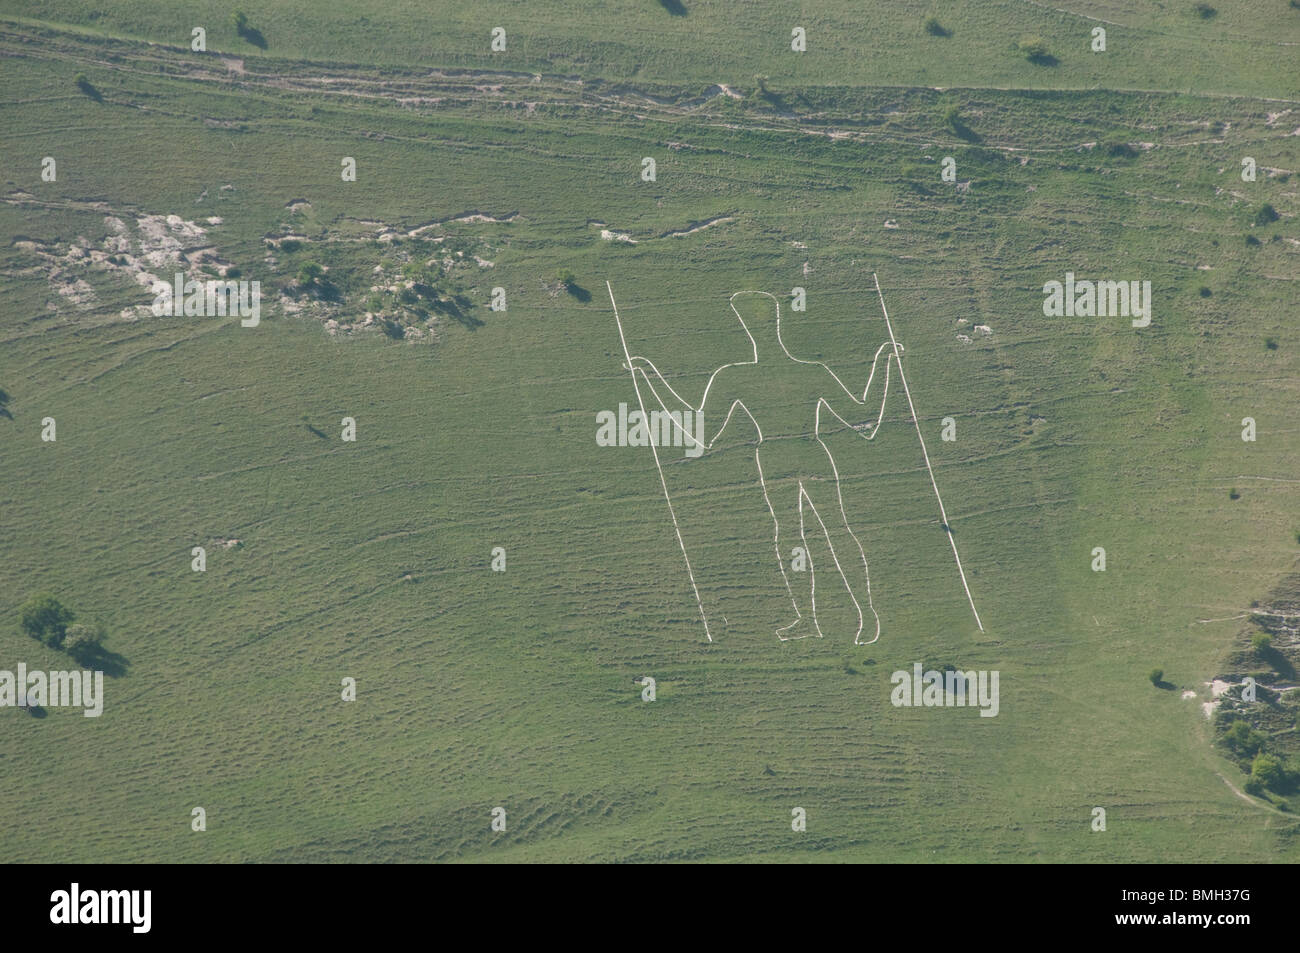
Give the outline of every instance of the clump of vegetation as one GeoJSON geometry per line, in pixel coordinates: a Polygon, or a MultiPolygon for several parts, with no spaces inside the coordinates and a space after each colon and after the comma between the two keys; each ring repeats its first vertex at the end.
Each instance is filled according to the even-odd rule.
{"type": "Polygon", "coordinates": [[[1245,235],[1245,241],[1248,246],[1257,246],[1261,244],[1258,238],[1253,235],[1245,235]]]}
{"type": "Polygon", "coordinates": [[[1016,48],[1020,54],[1034,64],[1047,66],[1054,65],[1059,61],[1051,54],[1046,41],[1039,35],[1024,35],[1017,41],[1016,48]]]}
{"type": "Polygon", "coordinates": [[[1239,499],[1241,495],[1236,487],[1230,488],[1229,498],[1234,501],[1239,499]]]}
{"type": "Polygon", "coordinates": [[[89,624],[77,622],[75,612],[61,603],[54,595],[47,592],[33,595],[20,608],[20,625],[28,635],[53,649],[65,651],[81,664],[104,660],[105,654],[103,647],[107,629],[101,624],[89,624]]]}
{"type": "Polygon", "coordinates": [[[930,15],[924,18],[923,27],[926,33],[932,36],[941,37],[951,36],[951,32],[942,25],[936,16],[930,15]]]}
{"type": "Polygon", "coordinates": [[[1157,687],[1161,685],[1163,681],[1164,675],[1163,669],[1157,668],[1151,671],[1148,676],[1151,683],[1157,687]]]}
{"type": "Polygon", "coordinates": [[[1249,723],[1242,719],[1236,719],[1231,724],[1220,740],[1221,744],[1234,754],[1243,757],[1253,757],[1263,750],[1268,736],[1262,732],[1253,729],[1249,723]]]}
{"type": "Polygon", "coordinates": [[[1253,635],[1251,641],[1253,650],[1258,654],[1265,654],[1272,648],[1272,639],[1269,634],[1260,632],[1253,635]]]}
{"type": "Polygon", "coordinates": [[[92,625],[80,623],[73,623],[67,627],[63,649],[81,664],[88,664],[101,654],[106,631],[102,624],[92,625]]]}
{"type": "Polygon", "coordinates": [[[565,269],[558,274],[558,279],[562,287],[571,295],[580,301],[585,302],[590,301],[591,295],[589,291],[578,284],[576,276],[569,270],[565,269]]]}
{"type": "Polygon", "coordinates": [[[1120,158],[1133,158],[1139,155],[1139,150],[1122,137],[1115,136],[1107,139],[1101,146],[1103,153],[1111,157],[1120,158]]]}
{"type": "Polygon", "coordinates": [[[1262,752],[1255,757],[1251,767],[1251,780],[1257,781],[1262,788],[1271,789],[1280,789],[1286,781],[1286,773],[1280,760],[1273,756],[1262,752]]]}
{"type": "Polygon", "coordinates": [[[248,17],[244,11],[237,9],[231,13],[230,22],[237,35],[251,44],[263,49],[267,48],[266,43],[261,31],[251,26],[248,17]]]}
{"type": "Polygon", "coordinates": [[[66,607],[53,595],[47,592],[37,594],[28,599],[20,608],[20,626],[29,636],[53,648],[61,648],[66,636],[67,628],[75,619],[75,613],[66,607]]]}
{"type": "Polygon", "coordinates": [[[1206,286],[1200,286],[1199,293],[1202,298],[1207,298],[1212,296],[1212,292],[1210,288],[1206,286]]]}
{"type": "Polygon", "coordinates": [[[1272,337],[1267,337],[1265,340],[1265,347],[1269,350],[1277,350],[1279,345],[1277,339],[1272,337]]]}
{"type": "Polygon", "coordinates": [[[1202,19],[1208,20],[1217,16],[1217,9],[1205,2],[1200,2],[1195,5],[1193,9],[1196,14],[1202,19]]]}
{"type": "Polygon", "coordinates": [[[300,266],[297,273],[298,294],[309,294],[328,300],[338,300],[340,296],[339,290],[325,275],[325,268],[318,263],[313,261],[305,261],[300,266]]]}
{"type": "Polygon", "coordinates": [[[1278,220],[1279,214],[1272,205],[1266,203],[1259,208],[1254,215],[1253,222],[1255,226],[1263,226],[1278,220]]]}

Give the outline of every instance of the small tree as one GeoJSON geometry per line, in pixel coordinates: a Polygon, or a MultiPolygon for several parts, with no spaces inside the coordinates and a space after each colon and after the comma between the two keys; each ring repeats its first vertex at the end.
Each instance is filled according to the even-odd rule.
{"type": "Polygon", "coordinates": [[[1260,753],[1253,759],[1251,771],[1251,778],[1258,781],[1264,788],[1277,788],[1285,779],[1285,773],[1280,760],[1270,754],[1260,753]]]}
{"type": "Polygon", "coordinates": [[[93,626],[80,623],[73,623],[67,627],[64,648],[67,653],[80,663],[86,663],[100,652],[105,633],[102,626],[93,626]]]}
{"type": "Polygon", "coordinates": [[[1223,737],[1223,743],[1231,750],[1244,756],[1254,756],[1261,752],[1267,739],[1265,734],[1252,728],[1248,722],[1238,718],[1229,727],[1223,737]]]}
{"type": "Polygon", "coordinates": [[[51,593],[40,593],[31,597],[20,609],[21,626],[28,635],[55,648],[59,648],[63,642],[67,627],[75,618],[75,614],[64,606],[51,593]]]}
{"type": "Polygon", "coordinates": [[[1251,640],[1252,647],[1257,654],[1265,654],[1271,649],[1272,645],[1271,636],[1266,633],[1256,633],[1251,640]]]}
{"type": "Polygon", "coordinates": [[[1266,203],[1259,208],[1254,215],[1253,222],[1256,226],[1263,226],[1278,220],[1279,214],[1272,205],[1266,203]]]}
{"type": "Polygon", "coordinates": [[[301,265],[297,277],[299,284],[304,285],[314,285],[320,280],[324,273],[322,266],[317,263],[308,260],[301,265]]]}
{"type": "Polygon", "coordinates": [[[1149,674],[1149,679],[1153,685],[1159,686],[1163,681],[1164,674],[1163,669],[1155,668],[1149,674]]]}
{"type": "Polygon", "coordinates": [[[571,270],[565,269],[558,274],[557,278],[560,283],[567,288],[574,286],[577,280],[575,275],[571,270]]]}

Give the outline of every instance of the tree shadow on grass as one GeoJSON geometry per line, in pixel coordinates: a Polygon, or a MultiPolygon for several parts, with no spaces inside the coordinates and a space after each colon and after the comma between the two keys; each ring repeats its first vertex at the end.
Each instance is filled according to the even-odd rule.
{"type": "Polygon", "coordinates": [[[129,668],[129,662],[125,657],[100,645],[96,645],[77,653],[74,657],[77,663],[89,669],[103,672],[107,676],[116,678],[125,676],[129,668]]]}
{"type": "Polygon", "coordinates": [[[1032,63],[1039,66],[1052,67],[1059,65],[1059,59],[1048,53],[1042,53],[1029,56],[1026,58],[1032,63]]]}
{"type": "Polygon", "coordinates": [[[10,398],[6,391],[0,388],[0,416],[12,420],[14,415],[7,408],[10,398]]]}
{"type": "Polygon", "coordinates": [[[566,287],[567,292],[579,301],[585,303],[589,302],[592,297],[590,291],[574,283],[569,283],[566,287]]]}
{"type": "Polygon", "coordinates": [[[329,439],[328,435],[319,429],[309,423],[305,425],[306,429],[318,437],[325,440],[329,439]]]}
{"type": "Polygon", "coordinates": [[[1295,667],[1286,656],[1273,646],[1269,646],[1259,653],[1261,657],[1286,679],[1295,679],[1297,674],[1295,667]]]}
{"type": "Polygon", "coordinates": [[[252,45],[265,51],[268,47],[267,41],[261,31],[255,28],[246,27],[240,31],[240,36],[252,45]]]}
{"type": "Polygon", "coordinates": [[[463,295],[456,295],[447,299],[440,299],[431,303],[432,308],[440,313],[451,317],[468,329],[475,330],[486,323],[469,313],[472,303],[463,295]]]}
{"type": "Polygon", "coordinates": [[[983,142],[983,137],[978,134],[959,119],[951,122],[950,127],[954,133],[961,139],[967,142],[975,144],[979,144],[983,142]]]}
{"type": "Polygon", "coordinates": [[[679,0],[659,0],[662,7],[672,16],[683,17],[687,15],[688,11],[684,4],[679,0]]]}
{"type": "Polygon", "coordinates": [[[1172,691],[1176,689],[1175,685],[1162,679],[1161,680],[1153,682],[1153,684],[1156,688],[1167,691],[1172,691]]]}

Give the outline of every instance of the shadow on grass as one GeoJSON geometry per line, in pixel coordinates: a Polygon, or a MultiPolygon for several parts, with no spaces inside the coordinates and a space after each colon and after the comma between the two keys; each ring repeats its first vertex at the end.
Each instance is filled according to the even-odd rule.
{"type": "Polygon", "coordinates": [[[329,439],[328,435],[314,426],[308,423],[309,424],[305,424],[306,429],[318,437],[325,440],[329,439]]]}
{"type": "Polygon", "coordinates": [[[438,300],[432,303],[431,307],[440,313],[451,317],[468,329],[475,330],[486,323],[469,313],[472,303],[463,295],[456,295],[450,298],[438,300]]]}
{"type": "Polygon", "coordinates": [[[589,302],[592,297],[591,292],[575,283],[569,283],[566,287],[567,292],[579,301],[585,303],[589,302]]]}
{"type": "Polygon", "coordinates": [[[1297,672],[1290,660],[1275,647],[1270,646],[1259,652],[1260,657],[1273,667],[1283,677],[1292,680],[1296,678],[1297,672]]]}
{"type": "Polygon", "coordinates": [[[86,79],[82,78],[77,81],[78,89],[84,94],[96,102],[103,102],[102,94],[86,79]]]}
{"type": "Polygon", "coordinates": [[[105,675],[116,678],[125,676],[129,668],[129,662],[124,656],[98,645],[79,652],[73,657],[77,663],[91,670],[103,671],[105,675]]]}
{"type": "Polygon", "coordinates": [[[265,51],[268,47],[267,41],[261,31],[255,28],[246,27],[240,31],[240,36],[252,45],[265,51]]]}
{"type": "Polygon", "coordinates": [[[1054,67],[1058,65],[1060,61],[1053,55],[1045,53],[1028,56],[1027,59],[1033,64],[1046,67],[1054,67]]]}
{"type": "Polygon", "coordinates": [[[5,390],[0,389],[0,416],[12,420],[13,418],[12,414],[8,409],[7,405],[11,399],[5,390]]]}
{"type": "Polygon", "coordinates": [[[983,142],[983,137],[977,133],[960,120],[954,120],[950,125],[951,130],[961,139],[967,142],[975,144],[979,144],[983,142]]]}
{"type": "Polygon", "coordinates": [[[661,5],[670,15],[674,16],[683,17],[687,15],[688,11],[684,4],[679,0],[659,0],[661,5]]]}
{"type": "Polygon", "coordinates": [[[1162,679],[1161,680],[1153,682],[1153,684],[1156,688],[1167,691],[1172,691],[1176,689],[1175,685],[1162,679]]]}

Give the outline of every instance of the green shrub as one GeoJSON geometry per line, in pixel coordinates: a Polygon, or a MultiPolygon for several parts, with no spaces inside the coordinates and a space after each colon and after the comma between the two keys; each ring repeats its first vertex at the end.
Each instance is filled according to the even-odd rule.
{"type": "Polygon", "coordinates": [[[1229,727],[1221,739],[1223,744],[1232,751],[1240,755],[1250,757],[1259,754],[1263,749],[1267,740],[1267,735],[1252,728],[1248,722],[1242,719],[1236,719],[1229,727]]]}
{"type": "Polygon", "coordinates": [[[1265,788],[1275,788],[1282,784],[1285,779],[1285,773],[1280,760],[1274,756],[1260,752],[1252,762],[1251,779],[1256,780],[1265,788]]]}
{"type": "Polygon", "coordinates": [[[1101,144],[1101,150],[1107,156],[1121,158],[1134,158],[1140,154],[1138,150],[1126,140],[1121,137],[1111,137],[1101,144]]]}
{"type": "Polygon", "coordinates": [[[75,613],[65,607],[51,593],[40,593],[31,597],[20,608],[20,623],[23,630],[30,636],[54,648],[61,648],[68,625],[74,621],[75,613]]]}
{"type": "Polygon", "coordinates": [[[1279,214],[1272,205],[1266,203],[1259,208],[1254,215],[1253,222],[1256,226],[1264,226],[1279,219],[1279,214]]]}
{"type": "Polygon", "coordinates": [[[64,650],[80,663],[85,663],[94,658],[102,647],[102,643],[106,633],[102,626],[93,626],[80,623],[75,623],[67,627],[64,645],[64,650]]]}

